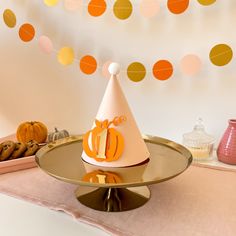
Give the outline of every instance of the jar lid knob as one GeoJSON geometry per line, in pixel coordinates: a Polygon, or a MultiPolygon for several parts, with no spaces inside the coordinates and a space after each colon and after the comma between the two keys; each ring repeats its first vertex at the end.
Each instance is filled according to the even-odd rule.
{"type": "Polygon", "coordinates": [[[196,126],[195,124],[194,129],[195,130],[199,131],[197,130],[202,131],[204,130],[203,119],[202,118],[198,118],[196,122],[196,126]]]}

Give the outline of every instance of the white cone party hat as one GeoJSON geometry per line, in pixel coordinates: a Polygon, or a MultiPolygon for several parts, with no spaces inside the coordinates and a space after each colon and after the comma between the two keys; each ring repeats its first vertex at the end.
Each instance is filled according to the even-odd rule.
{"type": "Polygon", "coordinates": [[[117,77],[121,67],[116,63],[111,63],[108,70],[111,73],[111,77],[107,86],[102,102],[100,106],[92,129],[85,134],[83,140],[83,148],[82,159],[87,162],[98,166],[111,167],[124,167],[136,165],[145,161],[149,158],[150,154],[137,126],[128,104],[120,86],[117,77]]]}

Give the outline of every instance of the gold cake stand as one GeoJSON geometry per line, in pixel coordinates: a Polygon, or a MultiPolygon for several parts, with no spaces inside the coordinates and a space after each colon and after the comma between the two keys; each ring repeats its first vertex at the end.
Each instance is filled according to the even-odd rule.
{"type": "Polygon", "coordinates": [[[89,164],[83,161],[81,157],[82,151],[82,135],[79,136],[71,136],[67,138],[58,140],[48,144],[39,150],[36,155],[36,161],[39,167],[48,174],[62,181],[80,185],[75,193],[78,200],[83,204],[91,208],[102,211],[114,212],[130,210],[141,206],[147,202],[150,198],[150,192],[147,186],[152,184],[156,184],[173,178],[180,174],[188,168],[192,161],[192,155],[186,148],[181,145],[169,140],[163,138],[150,136],[143,136],[151,156],[148,161],[139,165],[130,167],[114,168],[102,167],[89,164]],[[98,183],[83,181],[83,176],[96,170],[101,170],[105,173],[111,173],[115,174],[121,178],[123,182],[117,183],[98,183]]]}

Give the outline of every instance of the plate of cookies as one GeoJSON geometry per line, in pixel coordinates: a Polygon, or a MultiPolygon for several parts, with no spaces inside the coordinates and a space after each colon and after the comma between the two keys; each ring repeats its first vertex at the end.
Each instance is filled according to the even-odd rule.
{"type": "Polygon", "coordinates": [[[25,121],[19,125],[17,129],[15,134],[2,138],[0,138],[0,174],[36,167],[37,165],[35,161],[35,155],[38,150],[43,146],[50,142],[54,141],[58,139],[64,138],[69,136],[68,130],[59,130],[55,127],[55,131],[48,134],[48,130],[46,125],[39,121],[25,121]]]}
{"type": "Polygon", "coordinates": [[[24,169],[32,168],[37,166],[35,160],[35,154],[40,148],[43,144],[40,144],[35,141],[31,140],[26,143],[21,142],[17,141],[15,135],[11,135],[0,139],[0,174],[11,172],[24,169]]]}

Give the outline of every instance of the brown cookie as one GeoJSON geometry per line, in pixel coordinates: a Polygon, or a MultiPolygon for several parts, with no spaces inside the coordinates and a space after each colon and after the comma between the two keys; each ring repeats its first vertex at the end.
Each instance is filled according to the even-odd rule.
{"type": "Polygon", "coordinates": [[[0,147],[0,154],[2,150],[3,148],[3,146],[1,142],[0,147]]]}
{"type": "Polygon", "coordinates": [[[20,142],[17,142],[15,146],[14,152],[12,154],[9,158],[9,160],[15,159],[20,157],[24,155],[22,154],[26,151],[27,147],[24,143],[20,142]]]}
{"type": "Polygon", "coordinates": [[[0,161],[3,161],[9,158],[14,151],[15,147],[15,143],[12,141],[6,141],[2,143],[3,149],[2,147],[2,151],[0,155],[0,161]]]}
{"type": "Polygon", "coordinates": [[[34,155],[39,149],[40,148],[38,143],[36,141],[32,140],[30,141],[27,143],[26,142],[27,149],[25,153],[24,154],[25,157],[28,156],[34,155]]]}

